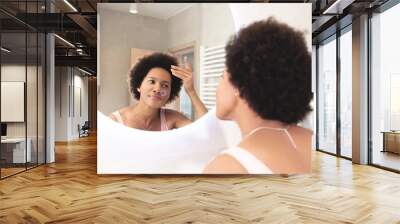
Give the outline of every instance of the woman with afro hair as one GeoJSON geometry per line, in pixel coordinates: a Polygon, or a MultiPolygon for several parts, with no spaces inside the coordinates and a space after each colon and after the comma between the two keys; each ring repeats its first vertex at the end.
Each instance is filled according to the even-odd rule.
{"type": "Polygon", "coordinates": [[[124,125],[133,128],[151,131],[163,131],[181,127],[191,123],[192,121],[179,112],[174,110],[161,108],[173,100],[178,96],[183,82],[185,90],[189,96],[196,112],[196,119],[207,113],[207,109],[201,101],[194,89],[191,68],[186,68],[178,67],[177,60],[173,57],[169,55],[161,53],[154,53],[144,57],[134,66],[129,75],[129,86],[131,94],[139,102],[135,105],[126,107],[113,112],[110,116],[111,119],[124,125]]]}
{"type": "Polygon", "coordinates": [[[285,174],[309,172],[311,167],[311,145],[312,131],[296,125],[311,111],[310,102],[312,98],[311,85],[311,57],[302,33],[297,31],[285,24],[271,19],[256,22],[240,30],[226,45],[226,68],[217,90],[217,117],[223,120],[234,120],[240,129],[242,136],[241,142],[236,146],[223,151],[207,165],[203,171],[204,173],[247,174],[285,174]]]}

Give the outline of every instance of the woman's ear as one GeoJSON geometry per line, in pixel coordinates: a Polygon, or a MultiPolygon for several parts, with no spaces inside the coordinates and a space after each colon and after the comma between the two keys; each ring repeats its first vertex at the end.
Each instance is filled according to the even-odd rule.
{"type": "Polygon", "coordinates": [[[240,95],[239,89],[238,91],[235,87],[234,94],[236,97],[239,97],[240,95]]]}

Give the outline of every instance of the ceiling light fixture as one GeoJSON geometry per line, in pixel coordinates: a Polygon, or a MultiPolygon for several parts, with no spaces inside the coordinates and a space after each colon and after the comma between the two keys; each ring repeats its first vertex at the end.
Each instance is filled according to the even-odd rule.
{"type": "Polygon", "coordinates": [[[68,45],[74,48],[77,46],[74,45],[70,42],[60,36],[56,34],[53,35],[68,45]]]}
{"type": "Polygon", "coordinates": [[[137,14],[138,13],[137,8],[137,4],[135,3],[131,3],[129,8],[129,12],[133,14],[137,14]]]}
{"type": "Polygon", "coordinates": [[[79,70],[84,73],[90,75],[88,76],[92,76],[92,74],[87,71],[82,69],[78,67],[78,71],[79,70]]]}
{"type": "Polygon", "coordinates": [[[64,0],[64,1],[73,11],[78,12],[78,10],[69,2],[67,1],[69,0],[64,0]]]}
{"type": "Polygon", "coordinates": [[[7,53],[10,53],[12,51],[4,47],[1,47],[1,51],[3,51],[7,53]]]}
{"type": "Polygon", "coordinates": [[[354,2],[356,0],[337,0],[327,8],[322,14],[326,15],[327,14],[342,14],[344,9],[354,2]]]}

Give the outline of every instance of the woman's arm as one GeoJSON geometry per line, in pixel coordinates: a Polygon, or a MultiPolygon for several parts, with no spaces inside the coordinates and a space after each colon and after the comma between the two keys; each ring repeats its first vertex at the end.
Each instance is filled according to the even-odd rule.
{"type": "Polygon", "coordinates": [[[181,79],[182,79],[185,90],[189,97],[195,110],[195,118],[196,120],[202,116],[207,113],[207,109],[203,103],[200,99],[194,88],[193,81],[193,75],[192,70],[188,64],[187,64],[186,68],[184,68],[176,66],[172,66],[171,69],[172,74],[181,79]]]}
{"type": "Polygon", "coordinates": [[[186,90],[189,96],[193,106],[195,110],[195,118],[196,120],[200,118],[202,116],[207,113],[208,110],[207,109],[203,103],[200,99],[195,90],[193,88],[193,90],[189,92],[190,91],[186,90]]]}

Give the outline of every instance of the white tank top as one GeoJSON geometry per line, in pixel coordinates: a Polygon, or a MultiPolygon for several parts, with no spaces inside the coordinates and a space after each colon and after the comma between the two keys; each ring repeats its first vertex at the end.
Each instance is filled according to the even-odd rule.
{"type": "MultiPolygon", "coordinates": [[[[237,146],[230,148],[227,150],[221,152],[220,154],[226,154],[231,156],[241,164],[246,170],[249,174],[272,174],[273,172],[262,162],[255,156],[250,152],[247,150],[237,146]]],[[[258,131],[262,129],[268,129],[272,130],[283,131],[288,137],[294,149],[298,149],[292,137],[286,128],[276,128],[264,127],[260,127],[253,130],[242,139],[244,139],[258,131]]]]}
{"type": "Polygon", "coordinates": [[[220,153],[222,154],[226,154],[231,156],[239,162],[246,170],[249,174],[272,174],[272,171],[262,162],[256,158],[253,154],[246,150],[237,146],[232,148],[231,148],[220,153]]]}

